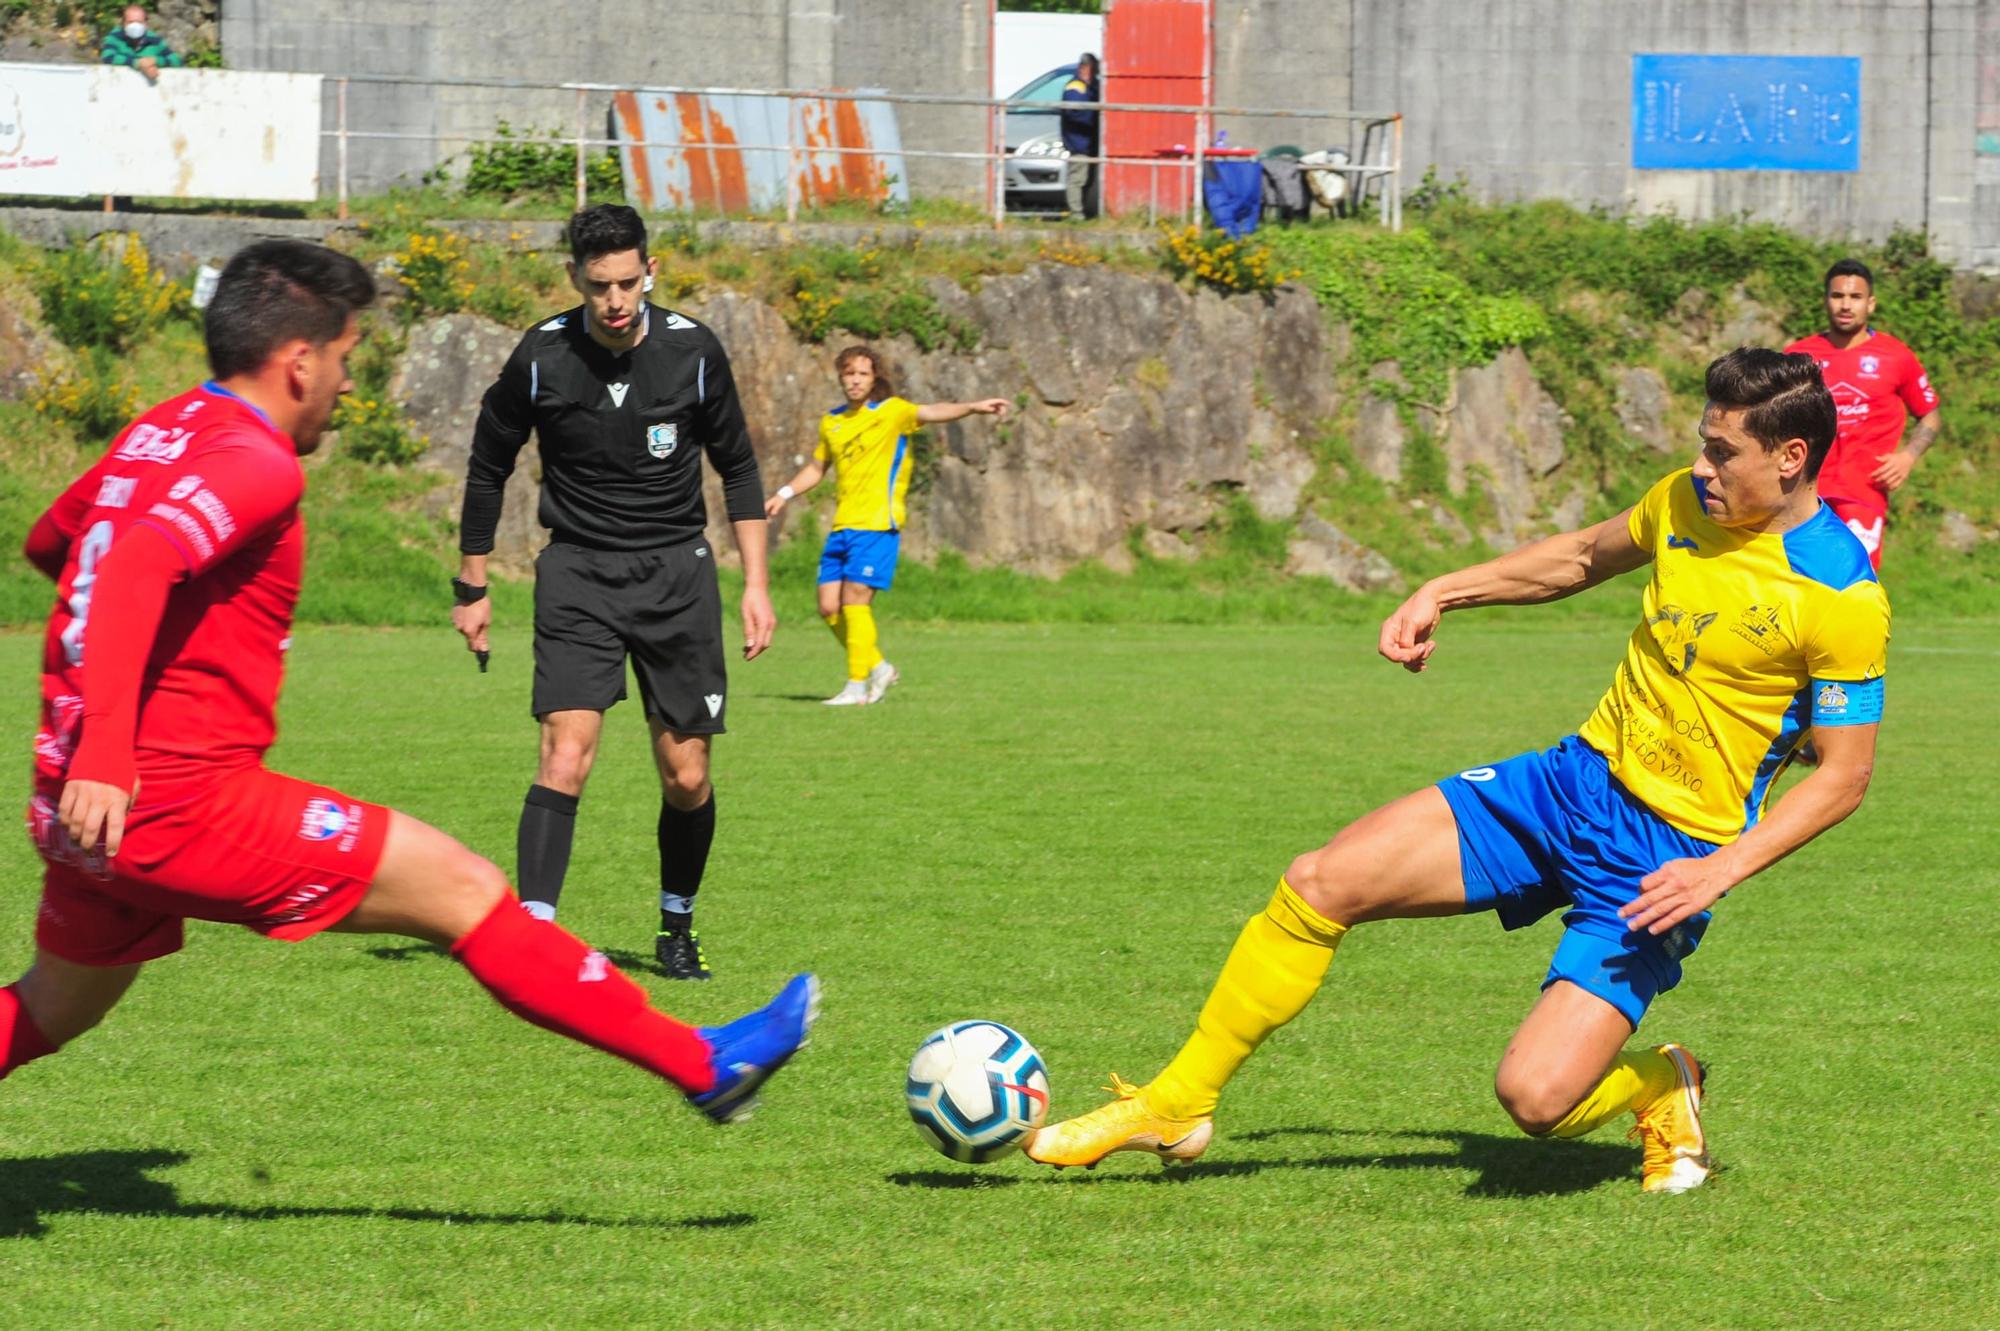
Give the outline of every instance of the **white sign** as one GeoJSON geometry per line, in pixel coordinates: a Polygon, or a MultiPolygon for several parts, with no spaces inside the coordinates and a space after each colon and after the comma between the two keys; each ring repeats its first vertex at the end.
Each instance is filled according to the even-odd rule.
{"type": "Polygon", "coordinates": [[[164,69],[155,84],[131,68],[115,66],[55,66],[0,63],[0,193],[70,195],[110,194],[159,197],[306,201],[318,197],[322,79],[320,75],[240,71],[164,69]]]}
{"type": "Polygon", "coordinates": [[[98,192],[89,166],[88,135],[83,121],[91,67],[0,64],[0,194],[80,195],[98,192]]]}

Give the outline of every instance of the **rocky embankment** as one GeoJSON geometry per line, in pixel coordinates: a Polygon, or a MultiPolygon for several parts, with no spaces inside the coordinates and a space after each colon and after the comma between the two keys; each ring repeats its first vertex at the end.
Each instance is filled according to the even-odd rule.
{"type": "MultiPolygon", "coordinates": [[[[1264,519],[1293,523],[1289,567],[1366,591],[1397,585],[1396,569],[1312,510],[1306,498],[1320,466],[1312,444],[1341,420],[1356,461],[1387,482],[1399,481],[1412,434],[1396,404],[1364,387],[1358,403],[1341,402],[1350,338],[1326,322],[1310,294],[1290,288],[1269,299],[1193,293],[1163,279],[1055,263],[984,281],[975,294],[939,279],[933,291],[951,314],[979,331],[977,350],[922,352],[902,338],[884,343],[900,392],[918,401],[1004,396],[1018,405],[1005,424],[981,417],[933,428],[913,493],[910,547],[919,556],[950,547],[974,562],[1051,573],[1088,559],[1128,567],[1133,541],[1156,558],[1192,558],[1222,505],[1240,492],[1264,519]]],[[[1416,408],[1416,422],[1444,452],[1452,492],[1483,491],[1494,520],[1478,535],[1502,547],[1580,515],[1585,497],[1563,482],[1565,417],[1515,350],[1491,363],[1456,375],[1446,401],[1416,408]]],[[[820,414],[839,400],[828,346],[800,343],[771,305],[724,290],[689,303],[685,311],[713,327],[728,349],[769,488],[782,483],[811,451],[820,414]]],[[[478,401],[519,334],[463,313],[417,324],[391,389],[432,444],[424,464],[461,474],[478,401]]],[[[523,567],[540,538],[533,520],[537,464],[530,446],[514,479],[497,555],[503,565],[523,567]]],[[[1625,404],[1635,436],[1665,445],[1666,386],[1641,370],[1625,404]]],[[[1461,543],[1472,535],[1447,508],[1419,503],[1411,516],[1439,540],[1461,543]]],[[[1359,381],[1395,382],[1398,367],[1384,362],[1359,381]]],[[[457,490],[440,488],[439,506],[456,506],[457,490]]],[[[711,511],[722,511],[711,480],[711,511]]]]}

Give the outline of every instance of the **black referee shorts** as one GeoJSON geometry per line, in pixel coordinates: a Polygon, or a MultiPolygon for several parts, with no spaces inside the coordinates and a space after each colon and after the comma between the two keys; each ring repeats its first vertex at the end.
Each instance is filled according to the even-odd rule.
{"type": "Polygon", "coordinates": [[[559,710],[605,710],[627,696],[625,662],[630,656],[647,716],[682,734],[722,734],[725,730],[726,675],[717,574],[707,540],[699,539],[645,551],[605,551],[554,541],[541,552],[536,562],[533,711],[537,717],[559,710]]]}

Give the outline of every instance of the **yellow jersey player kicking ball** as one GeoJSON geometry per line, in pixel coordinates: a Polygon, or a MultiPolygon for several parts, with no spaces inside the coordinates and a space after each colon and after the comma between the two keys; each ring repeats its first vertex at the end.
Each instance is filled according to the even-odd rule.
{"type": "Polygon", "coordinates": [[[1709,365],[1696,463],[1659,481],[1635,507],[1590,529],[1553,537],[1425,584],[1382,624],[1380,654],[1414,672],[1427,667],[1445,611],[1555,600],[1651,562],[1640,618],[1610,688],[1580,731],[1550,748],[1467,770],[1368,813],[1290,865],[1267,909],[1245,925],[1180,1055],[1143,1089],[1113,1079],[1119,1100],[1039,1132],[1026,1149],[1034,1160],[1087,1166],[1120,1149],[1191,1161],[1210,1145],[1218,1094],[1243,1061],[1316,994],[1346,932],[1370,921],[1493,910],[1512,929],[1561,907],[1565,927],[1539,997],[1509,1043],[1496,1071],[1496,1096],[1524,1133],[1577,1138],[1628,1112],[1636,1115],[1647,1192],[1681,1192],[1703,1183],[1713,1166],[1701,1119],[1704,1067],[1680,1045],[1626,1049],[1652,998],[1676,985],[1719,897],[1853,813],[1869,785],[1881,708],[1890,610],[1861,543],[1816,495],[1815,476],[1836,434],[1837,412],[1811,357],[1744,347],[1709,365]],[[1806,733],[1814,735],[1822,763],[1767,809],[1772,790],[1806,733]]]}
{"type": "Polygon", "coordinates": [[[818,579],[818,611],[846,652],[848,679],[843,689],[824,703],[841,706],[876,703],[901,676],[881,654],[872,605],[876,593],[890,588],[898,556],[912,466],[910,438],[922,425],[955,421],[976,413],[1004,417],[1008,406],[1005,399],[919,405],[896,396],[879,355],[866,347],[850,346],[834,359],[845,400],[821,418],[819,439],[812,459],[765,503],[766,518],[775,517],[788,501],[818,485],[830,464],[835,469],[837,502],[833,526],[822,553],[818,579]]]}

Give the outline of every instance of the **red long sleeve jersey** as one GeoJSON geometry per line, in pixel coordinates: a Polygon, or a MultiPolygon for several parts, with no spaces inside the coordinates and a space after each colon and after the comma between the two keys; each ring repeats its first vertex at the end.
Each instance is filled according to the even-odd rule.
{"type": "Polygon", "coordinates": [[[275,739],[275,709],[303,567],[304,531],[298,508],[304,481],[294,446],[259,410],[212,382],[155,407],[126,429],[109,451],[55,502],[29,539],[29,555],[38,561],[66,548],[46,637],[42,681],[43,719],[35,750],[37,778],[59,781],[66,775],[83,726],[85,652],[136,651],[145,626],[92,621],[100,564],[124,535],[143,524],[163,536],[181,559],[141,680],[134,754],[147,802],[165,791],[210,781],[258,761],[275,739]]]}

